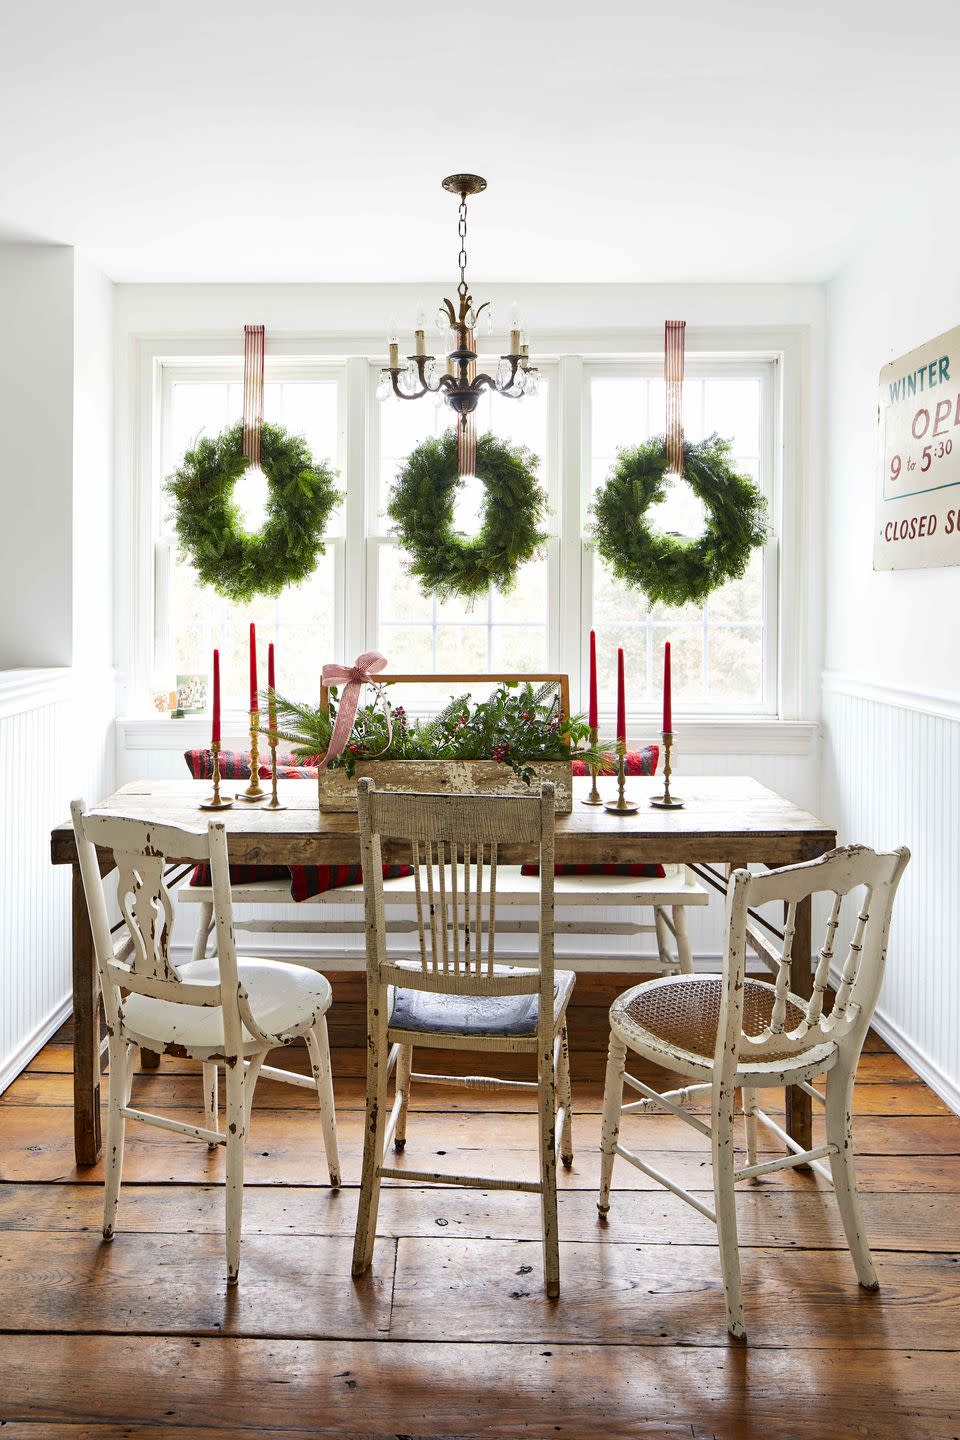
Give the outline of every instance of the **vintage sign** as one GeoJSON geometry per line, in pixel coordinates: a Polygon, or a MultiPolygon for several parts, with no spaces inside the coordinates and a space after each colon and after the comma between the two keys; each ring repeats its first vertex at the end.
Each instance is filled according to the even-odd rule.
{"type": "Polygon", "coordinates": [[[911,568],[960,564],[960,326],[884,367],[880,374],[879,424],[880,442],[880,466],[874,549],[874,569],[911,568]]]}

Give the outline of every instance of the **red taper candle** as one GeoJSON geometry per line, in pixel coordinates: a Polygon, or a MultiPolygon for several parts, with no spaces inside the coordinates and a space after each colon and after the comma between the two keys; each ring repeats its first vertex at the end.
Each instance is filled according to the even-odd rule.
{"type": "Polygon", "coordinates": [[[596,648],[596,640],[595,631],[591,629],[589,640],[589,713],[588,720],[591,727],[595,729],[599,729],[596,648]]]}
{"type": "Polygon", "coordinates": [[[250,712],[258,711],[257,657],[255,624],[251,622],[249,628],[249,654],[250,676],[250,697],[249,708],[250,712]]]}
{"type": "Polygon", "coordinates": [[[215,648],[213,652],[213,679],[211,744],[219,743],[221,736],[221,708],[220,685],[220,663],[219,650],[215,648]]]}
{"type": "Polygon", "coordinates": [[[671,666],[671,646],[668,640],[664,648],[663,713],[663,733],[672,733],[672,689],[671,666]]]}
{"type": "Polygon", "coordinates": [[[626,714],[624,668],[624,652],[622,646],[618,650],[618,689],[617,712],[617,740],[626,748],[626,714]]]}
{"type": "Polygon", "coordinates": [[[268,708],[268,727],[271,732],[276,730],[275,677],[275,654],[274,643],[270,642],[268,646],[268,685],[269,689],[268,708]]]}

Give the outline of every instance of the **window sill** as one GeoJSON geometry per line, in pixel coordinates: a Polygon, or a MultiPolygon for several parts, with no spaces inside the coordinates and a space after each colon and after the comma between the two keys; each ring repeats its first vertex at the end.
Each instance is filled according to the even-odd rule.
{"type": "MultiPolygon", "coordinates": [[[[771,717],[728,717],[704,717],[678,722],[676,728],[678,748],[689,755],[813,755],[818,740],[819,724],[812,721],[786,721],[771,717]]],[[[203,746],[209,742],[210,716],[198,715],[177,720],[164,716],[119,718],[116,723],[119,747],[126,751],[147,750],[176,751],[203,746]]],[[[249,741],[249,720],[244,712],[223,716],[222,729],[225,747],[240,748],[249,741]]],[[[658,721],[642,718],[629,724],[630,745],[658,739],[658,721]]],[[[601,735],[612,735],[614,727],[612,715],[607,724],[601,716],[601,735]]]]}

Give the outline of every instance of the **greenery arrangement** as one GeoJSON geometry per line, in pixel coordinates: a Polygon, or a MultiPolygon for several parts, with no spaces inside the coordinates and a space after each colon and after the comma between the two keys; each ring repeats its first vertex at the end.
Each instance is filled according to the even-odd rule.
{"type": "Polygon", "coordinates": [[[715,434],[697,445],[684,442],[684,478],[709,511],[705,532],[694,540],[654,531],[647,518],[649,508],[665,499],[666,453],[663,437],[656,437],[637,447],[620,450],[617,462],[593,501],[591,538],[600,555],[619,579],[643,591],[651,602],[679,606],[688,602],[701,603],[714,589],[744,573],[753,549],[763,544],[767,531],[765,498],[750,478],[737,473],[730,464],[731,445],[715,434]]]}
{"type": "Polygon", "coordinates": [[[536,478],[537,459],[524,448],[503,443],[488,432],[477,439],[476,474],[486,490],[481,529],[475,537],[467,540],[454,531],[454,495],[459,482],[457,436],[453,429],[438,438],[429,438],[408,455],[394,482],[387,510],[401,544],[410,556],[410,572],[418,578],[424,593],[443,599],[455,595],[473,600],[485,594],[491,584],[500,591],[510,589],[520,565],[531,559],[548,538],[541,525],[547,509],[547,494],[536,478]]]}
{"type": "MultiPolygon", "coordinates": [[[[369,755],[379,760],[438,760],[467,761],[491,759],[509,767],[527,784],[533,779],[535,763],[579,758],[602,767],[608,760],[605,749],[590,744],[590,728],[583,716],[563,717],[556,685],[552,680],[535,689],[529,682],[508,682],[498,685],[487,700],[471,703],[470,693],[455,697],[433,718],[410,718],[402,707],[389,710],[392,729],[388,729],[386,686],[373,686],[373,700],[359,708],[347,747],[330,765],[354,774],[357,761],[369,755]]],[[[330,712],[276,695],[279,735],[304,761],[326,753],[336,714],[336,690],[330,689],[330,712]]]]}
{"type": "Polygon", "coordinates": [[[239,422],[215,438],[203,437],[185,457],[177,471],[166,480],[165,489],[174,501],[176,530],[183,555],[195,568],[200,580],[227,598],[246,604],[257,594],[276,595],[287,586],[302,581],[312,573],[325,549],[323,539],[330,513],[341,497],[335,486],[335,473],[323,462],[315,462],[304,440],[266,422],[262,424],[260,464],[269,484],[266,524],[254,535],[244,530],[240,512],[232,497],[235,484],[250,465],[243,453],[243,426],[239,422]]]}

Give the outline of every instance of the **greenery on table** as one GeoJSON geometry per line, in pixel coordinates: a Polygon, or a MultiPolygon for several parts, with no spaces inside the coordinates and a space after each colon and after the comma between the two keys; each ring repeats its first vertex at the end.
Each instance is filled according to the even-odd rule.
{"type": "Polygon", "coordinates": [[[468,540],[454,530],[455,493],[459,484],[457,433],[455,429],[426,440],[410,453],[396,476],[387,508],[400,544],[410,557],[409,570],[420,582],[423,593],[445,599],[455,595],[473,600],[486,594],[490,586],[504,592],[513,585],[519,567],[534,556],[547,540],[542,524],[547,510],[547,494],[536,478],[537,458],[523,447],[509,445],[488,432],[477,439],[475,471],[485,491],[480,532],[468,540]]]}
{"type": "Polygon", "coordinates": [[[331,511],[342,497],[334,485],[336,474],[325,462],[315,462],[304,439],[266,422],[262,424],[260,465],[269,485],[265,524],[253,535],[244,528],[240,510],[233,498],[234,487],[250,465],[243,453],[243,425],[239,422],[216,437],[202,437],[164,484],[175,505],[175,525],[183,556],[195,567],[200,581],[237,603],[248,603],[256,594],[277,595],[287,586],[308,579],[325,549],[323,540],[331,511]]]}
{"type": "Polygon", "coordinates": [[[767,500],[749,477],[738,474],[730,464],[731,444],[715,435],[697,444],[684,442],[684,478],[707,509],[708,519],[703,534],[692,540],[654,530],[648,518],[648,509],[666,499],[667,456],[663,437],[655,437],[637,447],[622,449],[612,471],[592,502],[591,542],[617,578],[642,591],[650,601],[679,607],[689,602],[700,604],[724,582],[743,576],[753,550],[764,543],[767,535],[767,500]]]}
{"type": "MultiPolygon", "coordinates": [[[[469,693],[453,697],[435,717],[410,718],[402,707],[390,708],[391,731],[387,722],[387,686],[373,685],[374,699],[359,708],[346,749],[331,762],[330,768],[345,768],[352,776],[358,760],[370,756],[380,760],[433,760],[470,761],[492,759],[508,766],[528,784],[532,780],[537,762],[579,759],[603,767],[608,761],[604,748],[590,744],[590,728],[583,716],[565,717],[560,713],[560,696],[553,680],[534,688],[530,682],[500,683],[487,700],[473,702],[469,693]]],[[[336,690],[330,689],[330,712],[276,695],[279,735],[301,759],[325,755],[336,715],[336,690]]]]}

